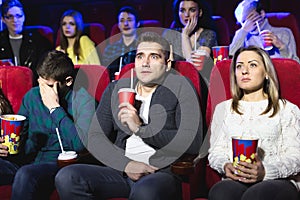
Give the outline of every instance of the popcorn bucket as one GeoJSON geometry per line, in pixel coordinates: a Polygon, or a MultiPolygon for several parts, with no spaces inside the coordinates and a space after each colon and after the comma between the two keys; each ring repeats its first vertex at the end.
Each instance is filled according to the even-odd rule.
{"type": "Polygon", "coordinates": [[[20,134],[23,127],[24,120],[27,118],[21,115],[12,114],[8,114],[6,115],[1,115],[1,137],[3,137],[5,141],[4,141],[3,145],[7,146],[10,154],[17,154],[20,141],[20,134]]]}

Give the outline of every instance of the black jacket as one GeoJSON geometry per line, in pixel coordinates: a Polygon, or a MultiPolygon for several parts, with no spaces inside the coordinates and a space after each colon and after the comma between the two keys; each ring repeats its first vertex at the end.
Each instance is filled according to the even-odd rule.
{"type": "MultiPolygon", "coordinates": [[[[22,34],[23,34],[22,42],[20,50],[20,61],[19,66],[26,66],[32,69],[34,76],[34,83],[37,83],[36,82],[37,75],[35,70],[39,59],[46,51],[53,49],[52,45],[51,44],[47,39],[43,37],[37,32],[32,31],[28,30],[23,30],[22,34]]],[[[11,45],[9,40],[9,36],[8,31],[6,28],[4,31],[0,32],[0,59],[11,59],[14,63],[14,57],[11,45]]]]}

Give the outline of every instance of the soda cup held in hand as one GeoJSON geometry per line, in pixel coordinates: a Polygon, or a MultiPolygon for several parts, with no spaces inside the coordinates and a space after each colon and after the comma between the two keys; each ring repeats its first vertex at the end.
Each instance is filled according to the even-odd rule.
{"type": "Polygon", "coordinates": [[[242,161],[250,163],[254,163],[255,161],[255,153],[257,152],[258,138],[234,136],[233,138],[232,136],[232,142],[233,160],[233,165],[235,166],[239,165],[237,163],[240,161],[242,161]]]}
{"type": "Polygon", "coordinates": [[[272,33],[268,30],[264,30],[260,32],[261,37],[263,45],[264,50],[271,50],[273,47],[272,41],[270,37],[270,33],[272,33]]]}
{"type": "Polygon", "coordinates": [[[5,115],[1,115],[1,137],[5,138],[4,139],[4,141],[3,145],[7,146],[9,154],[17,154],[18,152],[19,145],[20,141],[20,134],[22,130],[24,122],[24,121],[26,118],[25,116],[13,114],[9,114],[5,115]]]}
{"type": "Polygon", "coordinates": [[[121,88],[120,90],[119,88],[118,94],[119,98],[119,102],[120,104],[126,102],[131,103],[129,104],[134,105],[135,98],[135,94],[136,94],[134,89],[130,88],[121,88]]]}
{"type": "Polygon", "coordinates": [[[206,57],[207,54],[205,50],[198,49],[198,50],[192,52],[191,55],[191,60],[194,65],[198,71],[201,71],[203,69],[206,57]]]}

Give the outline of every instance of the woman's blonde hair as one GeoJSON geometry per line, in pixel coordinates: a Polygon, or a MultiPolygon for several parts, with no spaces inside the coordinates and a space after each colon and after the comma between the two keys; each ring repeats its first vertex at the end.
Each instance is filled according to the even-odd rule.
{"type": "Polygon", "coordinates": [[[272,114],[269,116],[272,117],[278,113],[279,109],[279,101],[280,97],[279,90],[279,85],[276,72],[274,66],[270,57],[267,52],[260,48],[256,46],[250,46],[246,47],[242,47],[237,50],[233,56],[230,68],[230,85],[232,97],[232,102],[231,109],[239,114],[243,114],[239,109],[239,101],[243,97],[244,93],[244,92],[237,84],[236,76],[235,74],[237,58],[242,52],[247,51],[252,51],[256,53],[261,57],[266,73],[267,77],[269,77],[264,80],[263,90],[268,96],[268,104],[267,108],[260,114],[266,114],[270,111],[272,110],[272,114]]]}

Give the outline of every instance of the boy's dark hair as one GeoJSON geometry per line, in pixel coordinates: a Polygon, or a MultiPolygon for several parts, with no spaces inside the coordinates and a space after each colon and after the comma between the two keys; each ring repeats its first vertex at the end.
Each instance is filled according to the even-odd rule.
{"type": "Polygon", "coordinates": [[[36,70],[38,75],[45,79],[53,79],[57,81],[64,82],[68,76],[71,76],[74,80],[75,72],[74,65],[71,59],[64,53],[60,51],[54,50],[53,50],[44,54],[43,58],[40,60],[37,66],[36,70]]]}
{"type": "Polygon", "coordinates": [[[162,50],[164,51],[165,58],[168,59],[169,59],[170,51],[170,45],[168,41],[164,38],[158,34],[154,32],[144,32],[146,33],[142,33],[138,38],[137,43],[137,47],[140,43],[145,42],[154,42],[160,44],[162,46],[162,50]]]}
{"type": "Polygon", "coordinates": [[[125,7],[121,7],[118,13],[117,17],[119,17],[120,13],[124,12],[129,13],[135,16],[135,20],[137,24],[139,21],[139,17],[137,12],[133,7],[129,6],[123,6],[125,7]]]}
{"type": "Polygon", "coordinates": [[[22,10],[23,14],[24,12],[23,6],[20,1],[16,0],[6,0],[2,3],[1,8],[1,14],[3,18],[7,13],[10,8],[14,7],[18,7],[22,10]]]}

